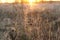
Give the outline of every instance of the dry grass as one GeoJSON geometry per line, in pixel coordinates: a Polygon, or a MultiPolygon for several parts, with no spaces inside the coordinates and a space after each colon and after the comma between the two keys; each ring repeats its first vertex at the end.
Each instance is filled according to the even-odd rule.
{"type": "MultiPolygon", "coordinates": [[[[57,5],[55,5],[55,8],[52,7],[54,9],[50,9],[49,7],[45,8],[44,10],[40,9],[41,7],[38,8],[38,9],[35,9],[31,11],[25,11],[26,9],[25,7],[24,9],[22,7],[20,4],[14,4],[13,6],[12,4],[9,4],[10,5],[6,4],[4,5],[4,4],[0,5],[0,40],[60,40],[60,18],[59,17],[60,17],[60,14],[59,14],[60,12],[59,12],[60,10],[59,10],[60,6],[57,5]],[[8,6],[6,7],[6,6],[8,6]],[[58,8],[58,9],[57,8],[58,8]],[[23,10],[22,10],[23,9],[23,10]],[[24,10],[24,11],[23,11],[24,10]]],[[[42,6],[42,7],[45,7],[45,6],[42,6]]],[[[49,4],[49,5],[52,6],[49,4]]],[[[53,6],[54,6],[54,5],[53,6]]]]}

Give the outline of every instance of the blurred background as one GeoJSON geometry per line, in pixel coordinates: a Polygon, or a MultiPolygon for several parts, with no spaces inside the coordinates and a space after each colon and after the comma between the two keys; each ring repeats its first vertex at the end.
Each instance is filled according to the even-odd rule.
{"type": "Polygon", "coordinates": [[[0,40],[60,40],[60,0],[0,0],[0,40]]]}

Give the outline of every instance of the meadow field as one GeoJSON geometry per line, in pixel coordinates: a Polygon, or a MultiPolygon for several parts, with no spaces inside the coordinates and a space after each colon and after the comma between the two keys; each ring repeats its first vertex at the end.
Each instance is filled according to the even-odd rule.
{"type": "Polygon", "coordinates": [[[2,3],[0,3],[0,40],[60,40],[60,3],[58,2],[49,2],[51,3],[48,2],[44,3],[40,3],[32,7],[29,6],[31,5],[26,4],[22,4],[24,5],[16,3],[11,4],[7,3],[6,4],[2,3]]]}

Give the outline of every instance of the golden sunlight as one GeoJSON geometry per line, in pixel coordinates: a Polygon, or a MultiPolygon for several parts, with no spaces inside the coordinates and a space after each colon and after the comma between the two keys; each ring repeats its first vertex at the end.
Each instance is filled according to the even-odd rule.
{"type": "Polygon", "coordinates": [[[0,3],[14,3],[16,1],[14,0],[0,0],[0,3]]]}
{"type": "Polygon", "coordinates": [[[35,5],[35,3],[40,2],[40,0],[28,0],[28,2],[31,7],[35,5]]]}
{"type": "Polygon", "coordinates": [[[32,7],[32,5],[37,1],[35,0],[30,0],[28,1],[31,7],[32,7]]]}
{"type": "Polygon", "coordinates": [[[35,4],[33,3],[38,3],[42,1],[60,1],[60,0],[4,0],[0,0],[0,3],[13,3],[18,2],[16,3],[21,3],[21,1],[23,1],[23,3],[29,3],[31,5],[35,4]]]}
{"type": "Polygon", "coordinates": [[[7,1],[5,0],[1,0],[2,3],[5,3],[7,1]]]}
{"type": "Polygon", "coordinates": [[[30,3],[36,2],[36,0],[29,0],[30,3]]]}
{"type": "Polygon", "coordinates": [[[28,0],[27,2],[29,3],[30,7],[32,7],[36,5],[38,3],[42,1],[43,0],[28,0]]]}

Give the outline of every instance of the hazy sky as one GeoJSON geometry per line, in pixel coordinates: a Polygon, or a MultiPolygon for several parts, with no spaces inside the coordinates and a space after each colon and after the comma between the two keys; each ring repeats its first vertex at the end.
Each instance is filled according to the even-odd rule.
{"type": "Polygon", "coordinates": [[[60,0],[0,0],[0,2],[4,3],[6,2],[10,3],[17,2],[25,1],[23,2],[33,2],[31,1],[35,2],[46,1],[60,1],[60,0]]]}

